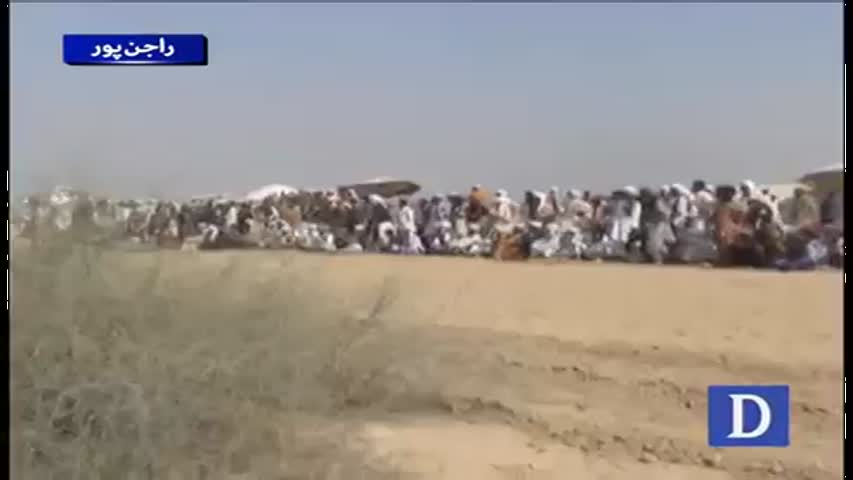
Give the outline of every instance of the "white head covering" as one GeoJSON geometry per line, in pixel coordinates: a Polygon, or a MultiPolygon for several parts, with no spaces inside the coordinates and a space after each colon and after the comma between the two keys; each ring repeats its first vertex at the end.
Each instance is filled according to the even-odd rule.
{"type": "Polygon", "coordinates": [[[371,194],[367,197],[369,202],[374,204],[385,205],[385,200],[380,196],[376,194],[371,194]]]}
{"type": "Polygon", "coordinates": [[[767,206],[772,209],[774,207],[774,203],[769,196],[759,192],[752,195],[751,199],[759,202],[767,206]]]}
{"type": "Polygon", "coordinates": [[[681,195],[688,196],[690,195],[690,192],[688,188],[682,184],[678,183],[676,183],[672,185],[672,189],[676,192],[681,195]]]}
{"type": "Polygon", "coordinates": [[[752,193],[755,193],[756,189],[756,185],[753,181],[746,179],[748,180],[744,180],[740,183],[740,187],[748,190],[752,193]]]}
{"type": "Polygon", "coordinates": [[[567,191],[567,196],[571,198],[572,199],[577,199],[582,197],[582,193],[577,189],[572,188],[567,191]]]}
{"type": "Polygon", "coordinates": [[[636,186],[630,185],[623,187],[621,190],[628,194],[635,197],[639,195],[639,191],[636,186]]]}
{"type": "Polygon", "coordinates": [[[695,193],[695,199],[702,202],[711,202],[715,199],[712,193],[706,189],[707,190],[701,190],[695,193]]]}

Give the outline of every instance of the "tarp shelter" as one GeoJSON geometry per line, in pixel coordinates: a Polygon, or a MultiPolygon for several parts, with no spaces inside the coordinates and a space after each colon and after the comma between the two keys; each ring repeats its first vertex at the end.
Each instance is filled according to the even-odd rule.
{"type": "Polygon", "coordinates": [[[374,194],[387,198],[404,195],[412,195],[422,188],[413,181],[397,180],[384,177],[354,184],[338,186],[339,191],[354,190],[360,196],[366,196],[374,194]]]}
{"type": "Polygon", "coordinates": [[[842,162],[837,164],[831,165],[816,169],[803,175],[799,180],[802,183],[812,186],[815,196],[822,197],[834,191],[843,192],[843,187],[844,167],[842,162]]]}

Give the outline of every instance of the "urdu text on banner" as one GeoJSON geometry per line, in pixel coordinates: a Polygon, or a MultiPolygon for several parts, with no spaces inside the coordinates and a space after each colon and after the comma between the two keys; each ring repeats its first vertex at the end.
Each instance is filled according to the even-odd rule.
{"type": "Polygon", "coordinates": [[[66,34],[63,38],[63,61],[69,65],[208,65],[208,44],[206,36],[202,34],[66,34]]]}

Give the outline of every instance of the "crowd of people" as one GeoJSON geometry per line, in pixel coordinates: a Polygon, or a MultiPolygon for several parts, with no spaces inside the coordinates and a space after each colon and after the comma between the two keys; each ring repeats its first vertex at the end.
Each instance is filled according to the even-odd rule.
{"type": "Polygon", "coordinates": [[[698,179],[689,188],[678,183],[653,189],[627,186],[601,196],[576,190],[528,191],[517,201],[504,190],[489,191],[478,184],[467,194],[383,197],[376,193],[360,194],[351,189],[277,192],[258,199],[199,198],[184,202],[109,199],[66,188],[27,197],[16,232],[31,238],[35,246],[52,234],[83,232],[85,237],[112,240],[131,239],[165,248],[289,248],[333,252],[374,252],[415,255],[432,254],[483,256],[507,261],[541,257],[662,263],[702,263],[727,266],[737,265],[785,269],[809,269],[824,265],[840,266],[843,256],[843,201],[841,192],[828,192],[816,197],[805,184],[795,190],[791,198],[779,198],[747,179],[738,185],[712,186],[698,179]]]}

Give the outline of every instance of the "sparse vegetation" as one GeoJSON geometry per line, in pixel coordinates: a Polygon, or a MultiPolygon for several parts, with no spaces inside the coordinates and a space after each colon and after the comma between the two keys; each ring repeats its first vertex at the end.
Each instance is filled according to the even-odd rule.
{"type": "Polygon", "coordinates": [[[188,285],[187,276],[168,269],[160,253],[140,254],[107,252],[92,246],[76,246],[71,250],[54,245],[35,253],[26,248],[16,248],[13,263],[12,378],[13,479],[212,479],[244,474],[257,479],[399,478],[388,469],[367,465],[357,451],[344,444],[302,434],[321,427],[330,416],[346,414],[346,409],[363,409],[384,399],[379,370],[388,363],[380,359],[355,359],[366,343],[381,357],[382,313],[394,292],[383,290],[365,318],[357,318],[329,307],[329,299],[301,273],[289,272],[285,255],[280,262],[281,273],[274,284],[245,283],[252,267],[229,261],[216,277],[199,277],[188,285]]]}
{"type": "Polygon", "coordinates": [[[517,265],[443,258],[413,259],[388,256],[333,256],[254,251],[185,252],[171,251],[120,251],[65,243],[32,251],[25,243],[13,249],[12,378],[13,479],[381,480],[387,478],[500,479],[538,474],[590,479],[608,474],[587,471],[588,465],[631,478],[654,478],[679,468],[687,478],[715,478],[721,468],[735,478],[807,480],[836,478],[841,470],[840,347],[837,340],[840,293],[833,275],[779,276],[732,270],[646,269],[628,267],[517,265]],[[799,394],[792,426],[800,441],[790,449],[728,452],[719,460],[704,441],[707,417],[703,392],[712,382],[749,383],[757,380],[790,384],[799,394]],[[805,339],[794,352],[785,346],[799,338],[805,339]],[[569,462],[539,465],[543,457],[569,462]],[[691,294],[669,295],[688,284],[691,294]]]}

